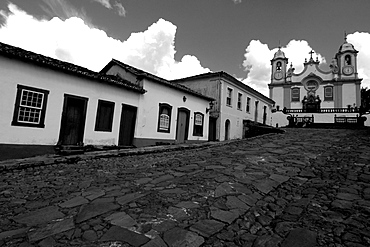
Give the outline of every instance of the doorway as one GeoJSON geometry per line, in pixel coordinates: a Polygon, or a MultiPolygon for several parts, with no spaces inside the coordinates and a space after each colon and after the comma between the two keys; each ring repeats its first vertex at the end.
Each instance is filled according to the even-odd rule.
{"type": "Polygon", "coordinates": [[[267,108],[268,107],[264,106],[263,111],[263,124],[266,125],[267,115],[267,111],[266,113],[267,108]]]}
{"type": "Polygon", "coordinates": [[[255,122],[259,121],[258,120],[258,109],[259,101],[255,101],[255,114],[254,119],[255,117],[255,122]]]}
{"type": "Polygon", "coordinates": [[[227,119],[225,122],[225,140],[229,140],[230,138],[230,120],[227,119]]]}
{"type": "Polygon", "coordinates": [[[211,117],[209,117],[209,133],[208,135],[209,141],[216,141],[216,130],[217,118],[211,117]]]}
{"type": "Polygon", "coordinates": [[[121,118],[120,123],[120,127],[118,145],[121,146],[132,146],[134,137],[136,120],[137,110],[137,108],[133,106],[122,104],[121,118]]]}
{"type": "Polygon", "coordinates": [[[189,121],[190,112],[188,109],[184,108],[180,108],[178,109],[177,124],[176,139],[176,143],[183,143],[188,139],[188,135],[189,121]]]}
{"type": "Polygon", "coordinates": [[[65,94],[64,97],[63,111],[62,114],[60,131],[58,145],[83,145],[84,130],[85,126],[86,116],[86,112],[88,99],[87,98],[65,94]]]}

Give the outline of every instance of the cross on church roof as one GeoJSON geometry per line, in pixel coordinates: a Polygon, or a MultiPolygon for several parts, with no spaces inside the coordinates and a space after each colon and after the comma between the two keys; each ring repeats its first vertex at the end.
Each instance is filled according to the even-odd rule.
{"type": "Polygon", "coordinates": [[[308,53],[311,55],[310,60],[312,60],[312,54],[315,52],[312,50],[308,53]]]}

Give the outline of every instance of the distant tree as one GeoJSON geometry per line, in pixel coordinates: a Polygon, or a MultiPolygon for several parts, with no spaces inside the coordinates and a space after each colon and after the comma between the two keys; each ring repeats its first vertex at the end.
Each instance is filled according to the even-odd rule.
{"type": "Polygon", "coordinates": [[[366,87],[361,89],[361,105],[362,111],[366,112],[370,111],[370,89],[369,89],[366,87]]]}

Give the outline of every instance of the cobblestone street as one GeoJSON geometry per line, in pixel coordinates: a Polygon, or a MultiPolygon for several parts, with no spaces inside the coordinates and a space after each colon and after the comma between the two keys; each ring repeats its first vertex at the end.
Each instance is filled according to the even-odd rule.
{"type": "Polygon", "coordinates": [[[145,154],[113,158],[85,159],[72,164],[54,164],[25,169],[4,171],[1,175],[0,188],[0,246],[105,246],[143,246],[147,247],[176,246],[238,246],[251,247],[274,246],[290,247],[333,246],[370,247],[370,130],[289,129],[283,134],[271,134],[244,140],[180,151],[145,154]]]}

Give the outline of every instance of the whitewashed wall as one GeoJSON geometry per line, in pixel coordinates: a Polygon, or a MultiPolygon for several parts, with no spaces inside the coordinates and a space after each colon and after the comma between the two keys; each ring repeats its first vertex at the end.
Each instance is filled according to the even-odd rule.
{"type": "Polygon", "coordinates": [[[135,92],[98,82],[39,67],[12,59],[0,57],[0,84],[2,97],[0,97],[0,143],[13,144],[29,144],[54,145],[58,142],[64,98],[64,94],[69,94],[88,98],[84,140],[84,144],[107,145],[118,145],[119,128],[122,103],[134,106],[138,105],[140,94],[135,92]],[[35,128],[29,127],[11,126],[17,89],[17,84],[48,90],[50,91],[48,98],[45,120],[45,128],[35,128]],[[115,102],[115,107],[112,132],[94,132],[96,116],[98,99],[115,102]]]}

